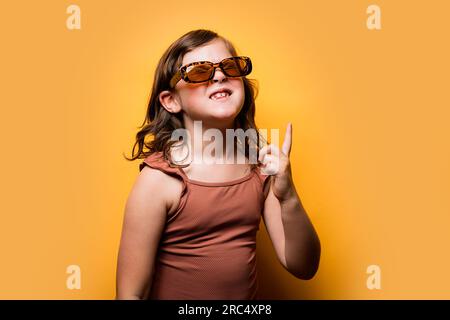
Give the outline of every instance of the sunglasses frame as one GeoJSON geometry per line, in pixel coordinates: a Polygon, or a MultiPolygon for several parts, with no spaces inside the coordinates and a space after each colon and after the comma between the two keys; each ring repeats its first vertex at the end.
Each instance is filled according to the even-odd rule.
{"type": "Polygon", "coordinates": [[[199,83],[206,82],[210,80],[214,77],[215,70],[218,66],[226,76],[232,78],[241,77],[243,76],[229,76],[223,68],[223,63],[227,60],[244,59],[247,64],[248,73],[246,75],[250,74],[252,70],[252,66],[251,59],[246,56],[236,56],[234,57],[228,57],[217,63],[215,63],[208,61],[198,61],[190,63],[180,67],[175,74],[171,79],[170,84],[170,88],[174,88],[178,81],[182,79],[189,83],[199,83]],[[189,79],[187,74],[186,70],[189,66],[196,65],[200,64],[210,64],[213,68],[213,72],[211,72],[211,76],[207,80],[199,81],[193,81],[189,79]]]}

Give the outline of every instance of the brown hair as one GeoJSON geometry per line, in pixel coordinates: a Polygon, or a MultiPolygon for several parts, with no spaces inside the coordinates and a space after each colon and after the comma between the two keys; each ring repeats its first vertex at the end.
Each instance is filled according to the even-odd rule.
{"type": "MultiPolygon", "coordinates": [[[[177,141],[171,140],[172,132],[176,129],[184,128],[182,113],[170,113],[162,106],[159,100],[159,94],[165,90],[173,91],[176,89],[171,89],[169,84],[170,80],[182,63],[183,56],[188,52],[196,48],[206,44],[216,39],[221,39],[225,44],[232,56],[237,56],[236,49],[230,41],[212,31],[203,29],[189,31],[169,46],[160,59],[155,72],[153,85],[144,122],[137,133],[135,142],[132,151],[132,157],[128,158],[124,155],[126,159],[132,161],[136,159],[145,158],[155,152],[162,151],[165,158],[172,164],[170,149],[177,141]]],[[[264,140],[264,137],[260,135],[254,120],[255,114],[255,100],[258,93],[257,80],[242,77],[244,86],[245,99],[242,109],[235,119],[235,128],[241,128],[245,131],[250,128],[256,129],[256,141],[252,141],[252,146],[256,147],[258,158],[259,154],[260,140],[264,140]]],[[[245,149],[246,155],[250,146],[246,138],[245,141],[245,149]]],[[[251,164],[253,170],[258,164],[251,164]]]]}

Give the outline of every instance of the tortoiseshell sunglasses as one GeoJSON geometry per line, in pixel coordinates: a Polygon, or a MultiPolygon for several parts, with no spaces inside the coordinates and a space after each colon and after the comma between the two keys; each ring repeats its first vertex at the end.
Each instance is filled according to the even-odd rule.
{"type": "Polygon", "coordinates": [[[193,62],[179,68],[178,70],[172,78],[170,82],[170,87],[173,88],[178,82],[181,79],[189,83],[199,83],[208,81],[212,79],[215,72],[215,68],[220,67],[223,73],[228,77],[240,77],[248,75],[252,70],[251,58],[244,56],[238,56],[236,57],[232,57],[226,58],[216,64],[208,61],[203,61],[193,62]]]}

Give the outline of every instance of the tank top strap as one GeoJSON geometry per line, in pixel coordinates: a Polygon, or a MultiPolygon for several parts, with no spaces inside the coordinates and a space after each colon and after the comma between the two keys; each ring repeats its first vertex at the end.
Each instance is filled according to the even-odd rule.
{"type": "Polygon", "coordinates": [[[179,204],[177,210],[173,214],[168,217],[168,222],[171,222],[181,211],[184,207],[186,203],[189,190],[187,184],[187,178],[182,170],[177,167],[172,167],[167,159],[165,159],[162,152],[158,151],[151,154],[145,158],[143,162],[139,166],[139,172],[147,165],[152,168],[157,169],[165,173],[175,177],[181,180],[182,184],[182,190],[179,204]]]}
{"type": "Polygon", "coordinates": [[[140,171],[147,165],[155,169],[161,170],[162,171],[168,174],[178,176],[182,178],[185,181],[186,177],[183,172],[178,168],[174,166],[171,166],[168,160],[164,158],[163,154],[160,150],[151,154],[145,158],[143,162],[139,165],[139,171],[140,171]]]}
{"type": "Polygon", "coordinates": [[[265,183],[266,184],[269,180],[270,182],[270,175],[264,174],[261,169],[261,167],[256,167],[258,168],[255,168],[256,175],[261,183],[264,190],[265,183]]]}

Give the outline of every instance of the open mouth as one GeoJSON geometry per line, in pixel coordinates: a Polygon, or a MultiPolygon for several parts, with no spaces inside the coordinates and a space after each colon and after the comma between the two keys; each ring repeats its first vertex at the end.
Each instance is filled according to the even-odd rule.
{"type": "Polygon", "coordinates": [[[212,100],[219,101],[223,101],[228,100],[232,93],[228,90],[225,90],[214,94],[209,97],[212,100]]]}
{"type": "Polygon", "coordinates": [[[210,97],[211,100],[220,101],[228,100],[230,95],[231,94],[229,94],[225,92],[221,92],[223,93],[219,93],[214,95],[210,97]]]}

